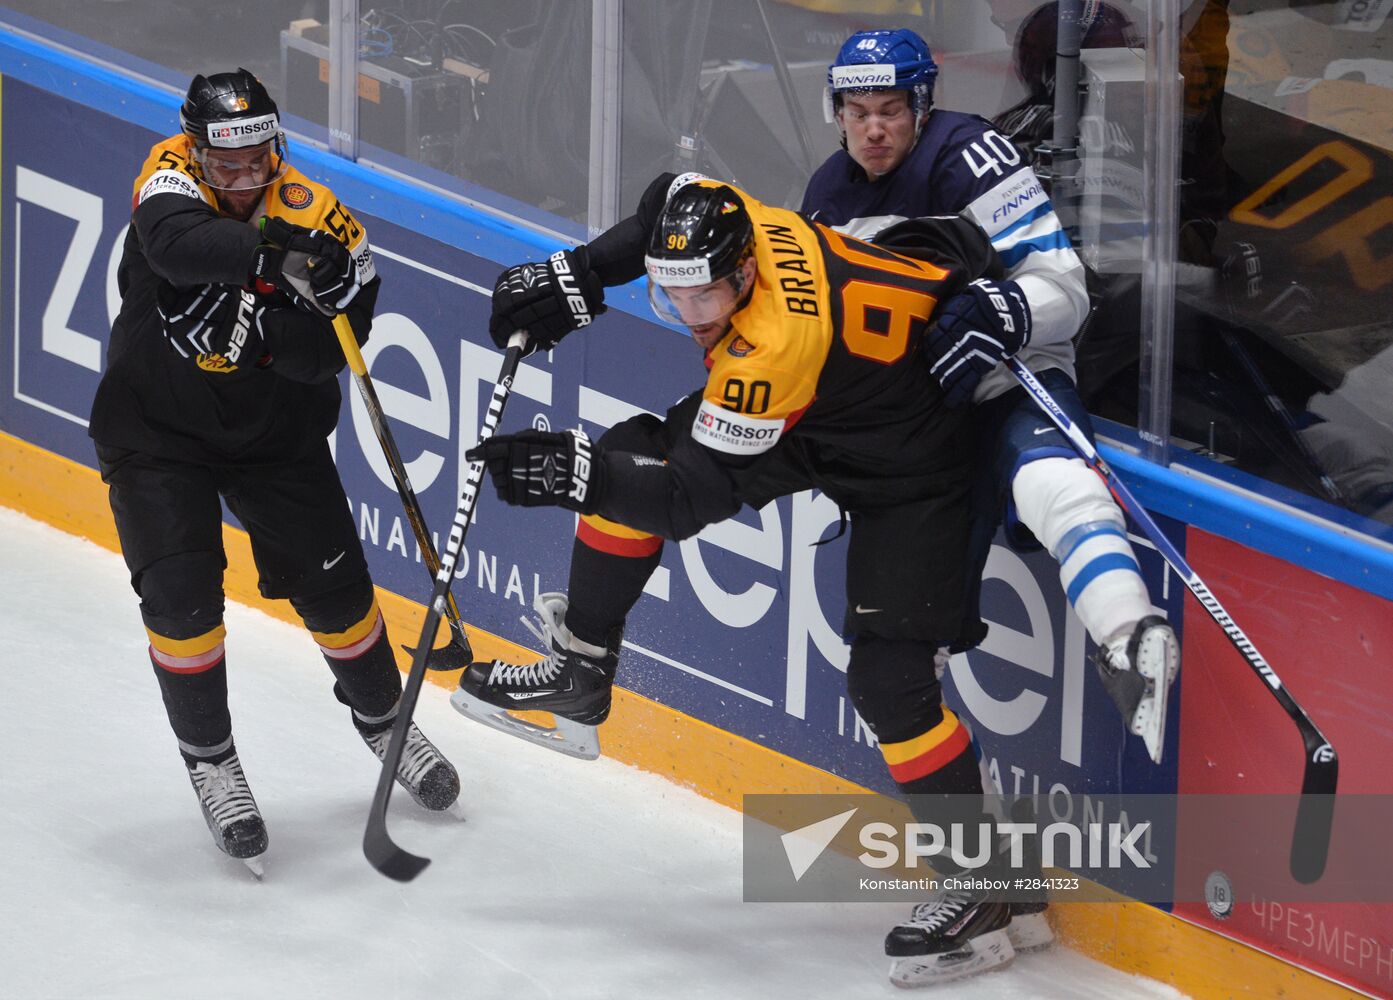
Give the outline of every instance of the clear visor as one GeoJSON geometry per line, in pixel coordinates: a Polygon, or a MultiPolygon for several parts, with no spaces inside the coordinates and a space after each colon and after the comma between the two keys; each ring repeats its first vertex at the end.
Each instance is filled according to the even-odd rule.
{"type": "Polygon", "coordinates": [[[204,182],[213,189],[221,191],[246,191],[260,189],[282,176],[288,167],[288,144],[282,132],[276,139],[254,146],[237,149],[201,146],[195,148],[194,155],[204,182]]]}
{"type": "Polygon", "coordinates": [[[699,327],[725,321],[738,310],[743,289],[742,271],[738,271],[708,284],[690,287],[661,286],[650,277],[648,281],[648,294],[650,305],[657,316],[671,324],[699,327]]]}

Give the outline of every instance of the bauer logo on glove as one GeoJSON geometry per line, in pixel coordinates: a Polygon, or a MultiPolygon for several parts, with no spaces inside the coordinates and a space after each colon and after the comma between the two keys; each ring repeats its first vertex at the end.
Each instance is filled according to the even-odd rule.
{"type": "Polygon", "coordinates": [[[183,358],[191,360],[202,370],[218,373],[229,373],[259,360],[266,351],[261,325],[264,307],[259,305],[255,293],[227,285],[203,285],[181,290],[164,283],[157,294],[157,309],[161,322],[161,330],[170,346],[183,358]]]}
{"type": "Polygon", "coordinates": [[[932,373],[943,389],[949,406],[959,406],[969,402],[982,378],[1004,360],[1015,355],[1030,341],[1031,313],[1023,291],[1017,283],[1008,280],[996,281],[980,278],[971,283],[965,291],[943,303],[937,321],[926,337],[925,349],[932,373]]]}
{"type": "Polygon", "coordinates": [[[602,279],[588,268],[588,254],[583,246],[575,251],[560,250],[551,255],[546,262],[516,265],[504,271],[495,284],[489,328],[492,339],[498,347],[505,348],[514,332],[525,330],[529,336],[527,354],[537,350],[550,350],[569,332],[589,325],[605,310],[602,279]]]}
{"type": "Polygon", "coordinates": [[[580,429],[557,433],[529,430],[509,435],[498,435],[476,446],[466,454],[467,460],[484,462],[500,497],[506,503],[519,506],[558,506],[584,514],[594,513],[598,503],[603,465],[596,459],[590,439],[580,429]]]}

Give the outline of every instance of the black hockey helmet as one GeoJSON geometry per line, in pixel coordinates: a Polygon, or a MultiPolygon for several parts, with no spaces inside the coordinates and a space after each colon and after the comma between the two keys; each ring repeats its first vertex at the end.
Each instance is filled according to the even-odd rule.
{"type": "Polygon", "coordinates": [[[248,70],[239,67],[237,71],[194,76],[179,113],[182,131],[193,140],[195,160],[203,169],[205,181],[218,188],[208,169],[207,156],[210,150],[237,150],[271,142],[275,160],[269,177],[255,186],[262,186],[284,173],[287,145],[280,123],[278,109],[263,84],[248,70]]]}
{"type": "Polygon", "coordinates": [[[213,146],[223,148],[240,148],[276,139],[280,131],[278,108],[261,83],[250,71],[240,68],[233,72],[194,76],[180,110],[181,129],[199,146],[213,146]]]}
{"type": "Polygon", "coordinates": [[[753,246],[753,227],[751,219],[738,195],[729,186],[696,184],[679,177],[675,182],[664,207],[650,236],[645,262],[650,278],[661,286],[689,287],[709,283],[732,274],[753,246]]]}
{"type": "Polygon", "coordinates": [[[658,315],[671,322],[692,325],[706,320],[692,318],[692,305],[679,311],[664,289],[700,287],[728,279],[737,300],[745,290],[739,266],[754,250],[754,232],[751,218],[737,192],[725,185],[698,184],[699,175],[683,175],[673,182],[664,207],[650,235],[645,260],[649,281],[649,300],[658,315]]]}

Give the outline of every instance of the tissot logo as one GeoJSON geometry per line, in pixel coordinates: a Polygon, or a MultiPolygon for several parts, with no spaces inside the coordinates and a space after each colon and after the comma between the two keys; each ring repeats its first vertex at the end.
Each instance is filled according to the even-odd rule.
{"type": "Polygon", "coordinates": [[[227,123],[210,125],[208,129],[208,140],[211,145],[223,148],[238,148],[261,143],[273,137],[279,130],[278,116],[271,114],[256,118],[227,123]]]}
{"type": "Polygon", "coordinates": [[[647,256],[644,261],[650,279],[660,286],[692,287],[711,283],[710,263],[705,259],[696,259],[688,261],[675,261],[647,256]]]}
{"type": "Polygon", "coordinates": [[[703,444],[716,450],[734,454],[750,454],[764,451],[774,446],[781,436],[783,429],[783,420],[753,417],[726,409],[707,399],[702,404],[693,422],[693,436],[703,444]]]}

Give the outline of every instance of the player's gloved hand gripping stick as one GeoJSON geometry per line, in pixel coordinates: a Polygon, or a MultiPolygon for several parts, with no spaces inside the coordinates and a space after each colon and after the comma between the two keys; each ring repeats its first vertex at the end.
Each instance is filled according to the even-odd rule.
{"type": "Polygon", "coordinates": [[[1082,459],[1102,477],[1121,508],[1128,513],[1254,671],[1295,724],[1306,748],[1301,801],[1297,814],[1290,859],[1290,871],[1296,880],[1306,884],[1318,880],[1326,867],[1338,778],[1338,757],[1332,745],[1302,709],[1260,653],[1119,478],[1080,429],[1069,418],[1029,370],[1014,357],[1004,362],[1035,402],[1066,437],[1082,459]]]}

